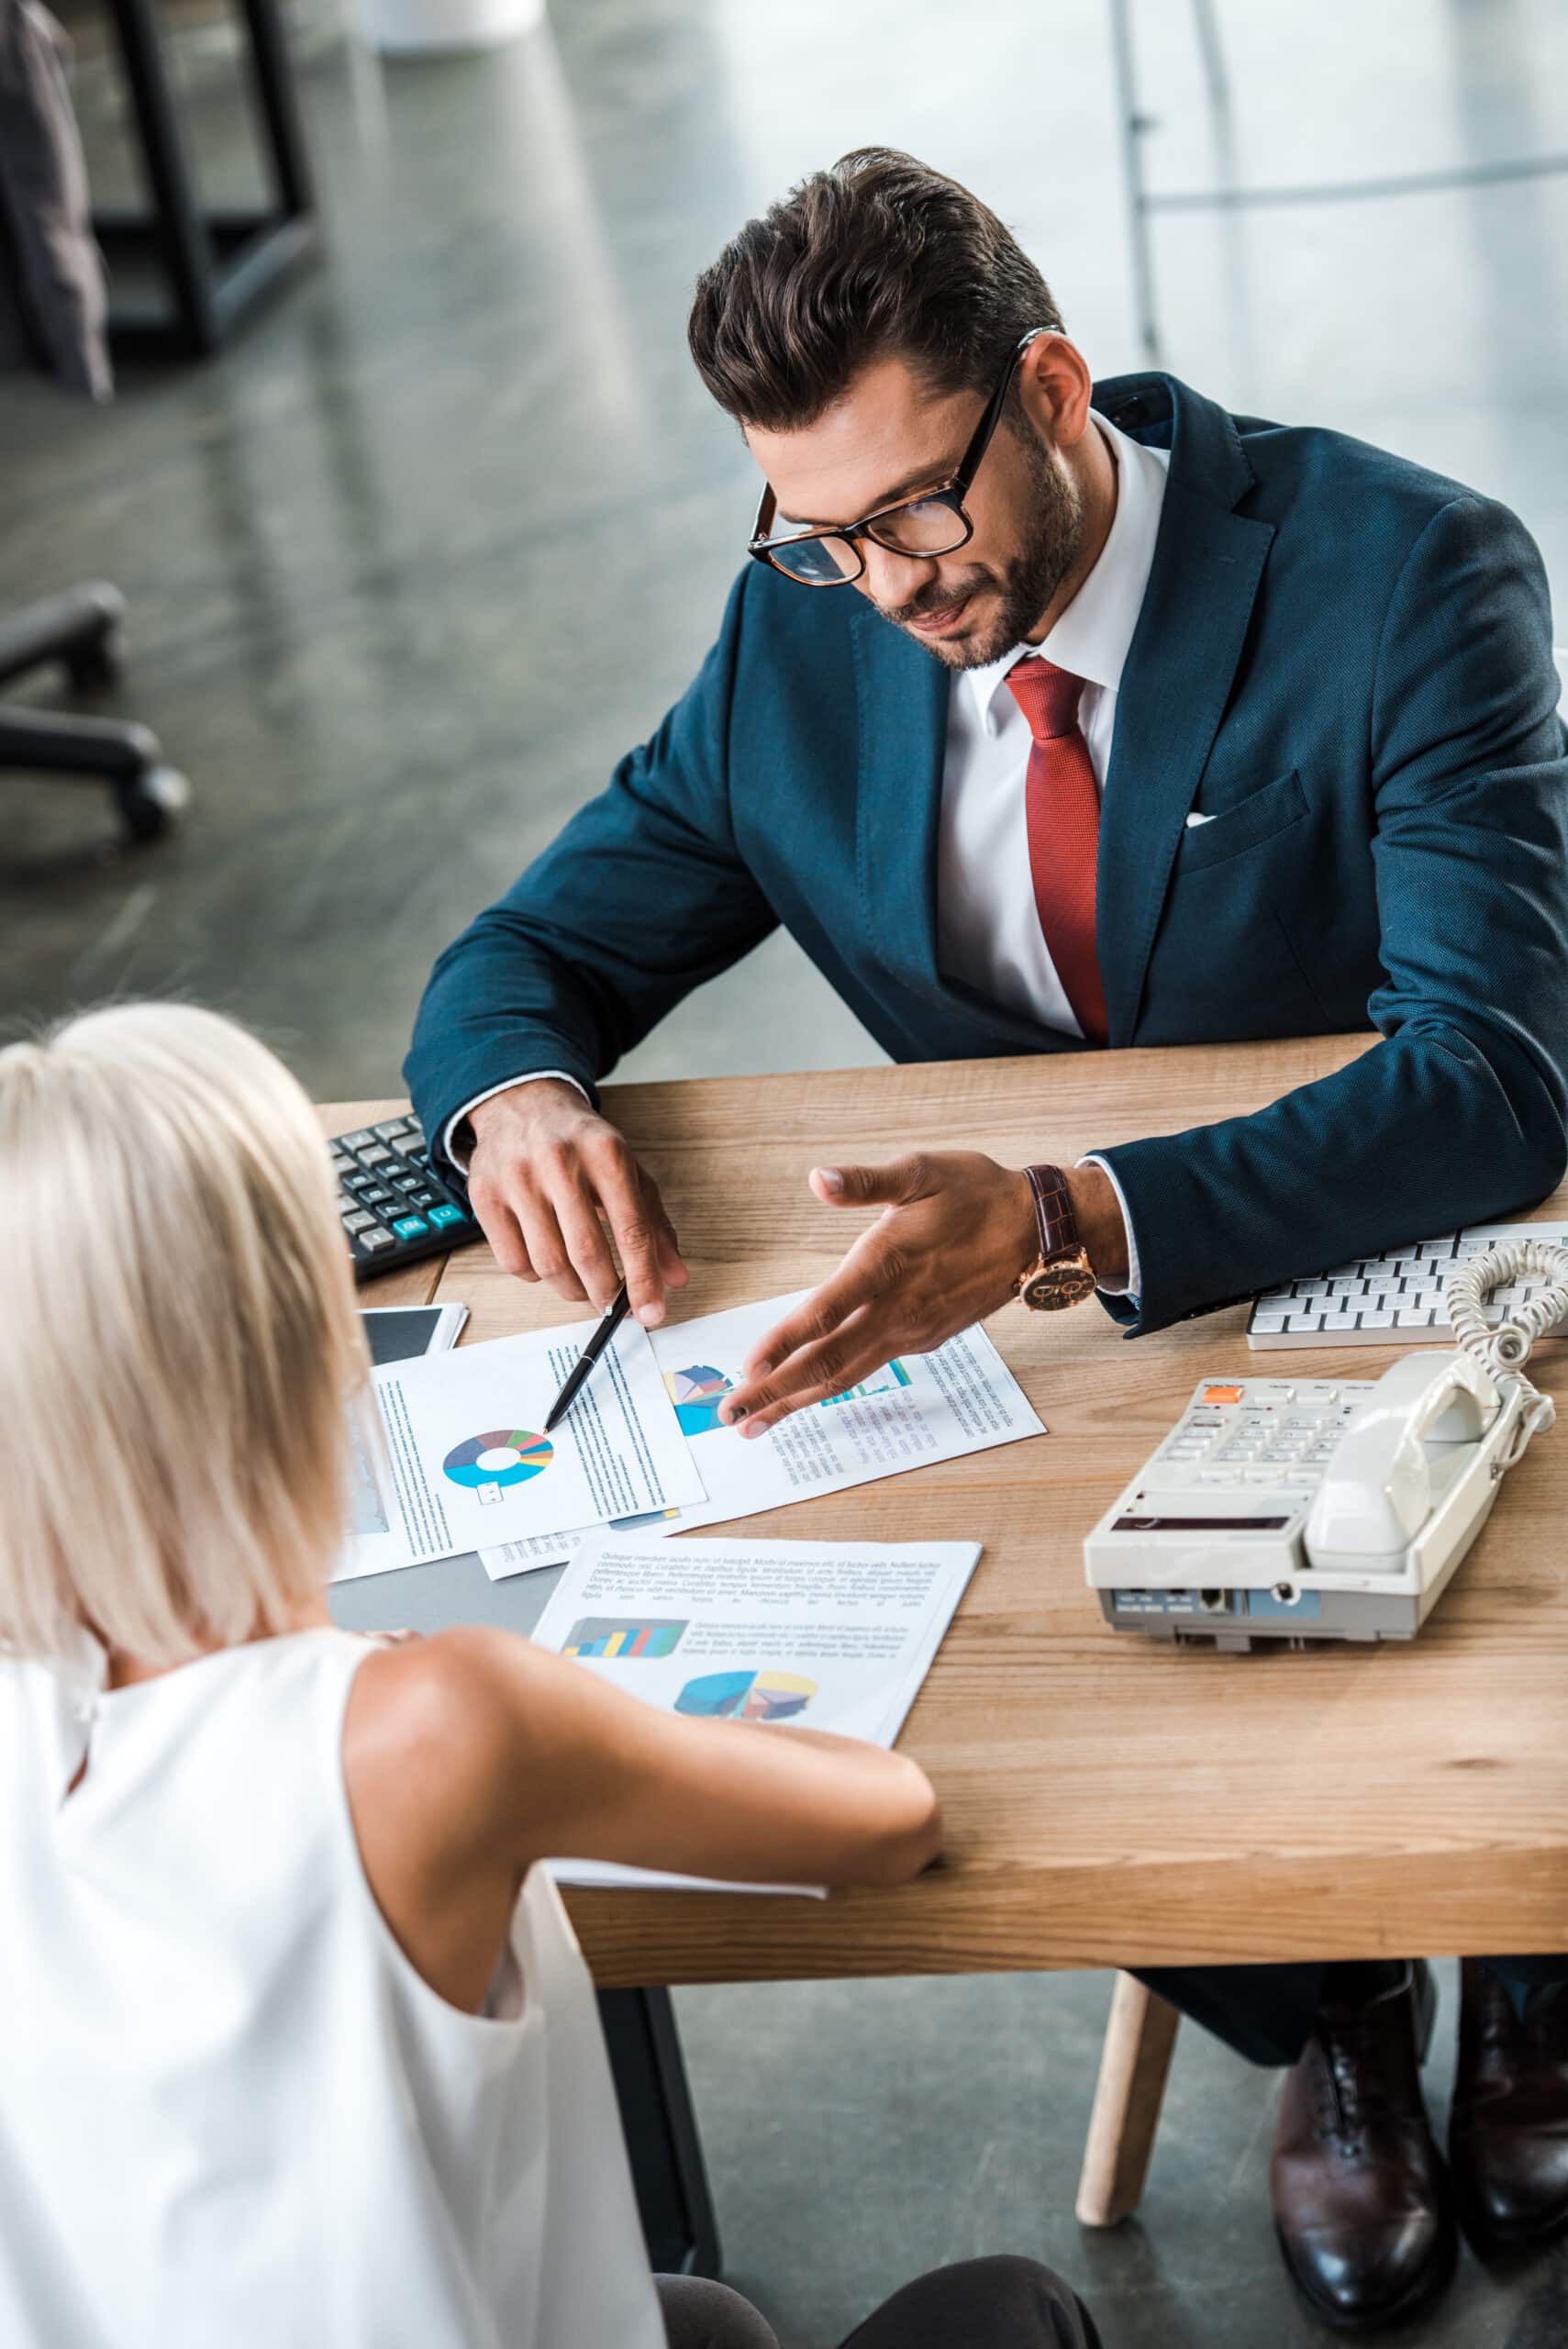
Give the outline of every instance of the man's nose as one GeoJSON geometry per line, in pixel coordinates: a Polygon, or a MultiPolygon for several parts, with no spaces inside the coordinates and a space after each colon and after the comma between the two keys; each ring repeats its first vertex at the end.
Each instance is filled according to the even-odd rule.
{"type": "Polygon", "coordinates": [[[912,601],[936,575],[938,565],[934,558],[906,555],[885,548],[870,540],[862,540],[861,546],[865,566],[860,584],[863,592],[883,609],[897,608],[912,601]]]}

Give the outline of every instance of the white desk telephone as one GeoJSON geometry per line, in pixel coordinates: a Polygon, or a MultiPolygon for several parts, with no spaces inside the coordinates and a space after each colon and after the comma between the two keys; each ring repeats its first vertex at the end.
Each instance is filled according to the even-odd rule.
{"type": "Polygon", "coordinates": [[[1445,1299],[1459,1350],[1410,1353],[1378,1380],[1214,1377],[1200,1382],[1181,1419],[1096,1525],[1084,1546],[1088,1577],[1112,1626],[1240,1649],[1267,1641],[1409,1639],[1423,1622],[1491,1511],[1503,1476],[1538,1431],[1552,1424],[1554,1406],[1522,1374],[1531,1341],[1568,1312],[1568,1252],[1529,1241],[1479,1256],[1450,1277],[1445,1299]],[[1483,1319],[1486,1297],[1528,1272],[1544,1275],[1550,1286],[1498,1328],[1483,1319]]]}

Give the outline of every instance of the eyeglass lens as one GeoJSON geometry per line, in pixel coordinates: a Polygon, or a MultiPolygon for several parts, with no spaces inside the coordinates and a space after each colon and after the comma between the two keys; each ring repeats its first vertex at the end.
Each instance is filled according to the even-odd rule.
{"type": "MultiPolygon", "coordinates": [[[[964,524],[950,505],[933,498],[917,499],[890,510],[867,528],[865,535],[890,551],[920,558],[950,552],[964,542],[967,534],[964,524]]],[[[771,548],[774,562],[795,578],[811,584],[834,584],[858,576],[862,565],[852,541],[832,535],[771,548]]]]}

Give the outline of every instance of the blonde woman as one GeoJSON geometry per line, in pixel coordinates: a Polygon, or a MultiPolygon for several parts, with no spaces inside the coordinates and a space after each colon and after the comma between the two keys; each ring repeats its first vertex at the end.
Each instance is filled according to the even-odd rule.
{"type": "MultiPolygon", "coordinates": [[[[323,1594],[343,1529],[349,1412],[362,1406],[366,1364],[326,1151],[302,1091],[260,1043],[210,1013],[167,1006],[106,1009],[0,1054],[0,2338],[12,2349],[731,2349],[773,2339],[756,2313],[722,2287],[649,2277],[589,1979],[543,1859],[565,1853],[730,1877],[891,1885],[920,1870],[938,1848],[937,1801],[914,1763],[849,1741],[663,1717],[517,1638],[480,1628],[387,1645],[335,1630],[323,1594]]],[[[1089,2343],[1093,2334],[1064,2288],[1026,2262],[989,2261],[914,2284],[854,2336],[861,2344],[1089,2343]]]]}

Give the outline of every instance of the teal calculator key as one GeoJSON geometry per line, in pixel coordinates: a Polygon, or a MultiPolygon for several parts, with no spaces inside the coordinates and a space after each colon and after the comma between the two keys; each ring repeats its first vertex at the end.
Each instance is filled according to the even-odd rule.
{"type": "Polygon", "coordinates": [[[392,1226],[393,1231],[399,1239],[406,1241],[425,1235],[429,1228],[423,1217],[413,1215],[408,1215],[396,1219],[392,1226]]]}
{"type": "Polygon", "coordinates": [[[454,1206],[442,1203],[428,1209],[428,1222],[439,1229],[461,1223],[464,1220],[462,1211],[454,1206]]]}

